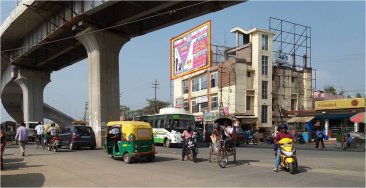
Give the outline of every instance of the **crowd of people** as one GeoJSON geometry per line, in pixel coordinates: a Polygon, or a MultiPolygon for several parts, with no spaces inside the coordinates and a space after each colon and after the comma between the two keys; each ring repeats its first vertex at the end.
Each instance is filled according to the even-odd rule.
{"type": "MultiPolygon", "coordinates": [[[[28,140],[29,132],[30,131],[26,128],[26,124],[25,122],[21,122],[19,127],[16,129],[15,140],[19,146],[22,158],[23,157],[25,157],[25,146],[28,140]]],[[[51,127],[46,131],[45,131],[44,127],[40,121],[37,126],[36,126],[34,130],[36,134],[37,139],[42,140],[42,138],[46,138],[46,142],[51,138],[59,134],[59,130],[56,128],[55,123],[51,123],[51,127]],[[47,135],[51,135],[48,139],[47,135]]],[[[7,145],[7,136],[5,130],[5,129],[2,125],[0,133],[1,141],[1,169],[5,168],[4,167],[3,162],[3,154],[5,150],[5,146],[7,145]]]]}

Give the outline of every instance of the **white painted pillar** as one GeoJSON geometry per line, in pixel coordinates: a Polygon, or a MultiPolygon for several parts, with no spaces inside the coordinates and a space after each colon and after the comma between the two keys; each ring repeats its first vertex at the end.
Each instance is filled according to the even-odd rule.
{"type": "Polygon", "coordinates": [[[23,113],[24,121],[32,121],[43,122],[44,115],[43,96],[43,92],[45,87],[50,81],[50,72],[41,71],[26,69],[19,69],[15,82],[21,87],[23,95],[23,113]]]}
{"type": "Polygon", "coordinates": [[[354,132],[358,132],[358,123],[356,122],[354,122],[354,132]]]}
{"type": "Polygon", "coordinates": [[[325,125],[324,134],[328,136],[329,124],[329,120],[327,119],[325,119],[325,125]]]}
{"type": "Polygon", "coordinates": [[[76,39],[82,43],[86,50],[88,55],[89,75],[88,79],[89,89],[89,124],[94,130],[96,137],[97,147],[103,147],[102,131],[101,127],[106,125],[108,121],[119,120],[120,99],[119,86],[119,52],[123,44],[129,41],[130,38],[122,35],[117,35],[107,31],[99,31],[95,28],[90,27],[77,34],[76,39]]]}

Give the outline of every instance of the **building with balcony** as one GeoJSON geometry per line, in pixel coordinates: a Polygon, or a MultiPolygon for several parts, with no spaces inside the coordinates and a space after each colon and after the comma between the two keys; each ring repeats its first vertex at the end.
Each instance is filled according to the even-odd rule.
{"type": "Polygon", "coordinates": [[[198,123],[202,124],[210,122],[219,117],[226,116],[235,116],[239,121],[242,127],[247,129],[256,130],[263,132],[273,130],[276,120],[276,111],[275,104],[282,109],[312,108],[311,96],[312,92],[311,85],[311,68],[305,68],[301,70],[283,65],[273,65],[272,41],[275,34],[274,32],[258,28],[247,30],[236,27],[230,31],[236,35],[236,45],[232,48],[212,46],[212,65],[210,68],[203,70],[178,78],[173,81],[174,89],[173,103],[175,107],[181,107],[194,114],[198,123]]]}

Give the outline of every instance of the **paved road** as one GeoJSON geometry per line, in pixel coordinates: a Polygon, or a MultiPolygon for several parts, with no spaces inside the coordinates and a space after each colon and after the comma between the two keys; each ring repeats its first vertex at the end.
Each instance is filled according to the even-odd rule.
{"type": "Polygon", "coordinates": [[[202,187],[206,186],[215,187],[225,187],[229,186],[244,187],[252,187],[256,186],[265,187],[314,187],[365,187],[365,152],[322,151],[298,149],[299,166],[299,173],[292,175],[285,171],[273,172],[273,154],[270,147],[248,146],[238,148],[237,164],[230,164],[224,169],[220,168],[217,163],[209,163],[207,159],[208,153],[207,147],[200,149],[199,162],[195,164],[190,161],[180,161],[180,148],[169,148],[157,147],[158,155],[154,162],[149,163],[142,160],[131,164],[126,164],[120,160],[108,158],[103,150],[81,150],[71,151],[63,149],[56,153],[40,149],[36,150],[32,145],[26,145],[26,157],[21,157],[19,149],[16,145],[9,145],[5,152],[5,168],[1,174],[1,187],[17,186],[36,187],[42,186],[51,187],[99,187],[146,186],[153,186],[166,187],[179,186],[184,187],[189,186],[202,187]],[[182,180],[188,180],[188,184],[182,180]]]}

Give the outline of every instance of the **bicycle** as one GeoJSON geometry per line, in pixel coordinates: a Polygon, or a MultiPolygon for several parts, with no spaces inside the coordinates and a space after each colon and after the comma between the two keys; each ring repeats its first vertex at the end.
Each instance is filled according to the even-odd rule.
{"type": "Polygon", "coordinates": [[[43,150],[45,148],[45,144],[43,140],[44,140],[43,137],[43,135],[37,135],[35,139],[35,146],[37,150],[40,144],[43,150]]]}
{"type": "Polygon", "coordinates": [[[212,156],[215,155],[216,155],[216,159],[218,163],[221,168],[225,168],[227,166],[228,162],[228,156],[233,156],[234,165],[236,162],[236,147],[235,149],[233,142],[232,144],[228,143],[231,140],[226,140],[224,141],[220,141],[220,146],[221,147],[217,148],[217,152],[214,151],[214,147],[212,142],[211,141],[209,152],[210,150],[209,157],[209,162],[213,161],[212,160],[212,156]]]}

